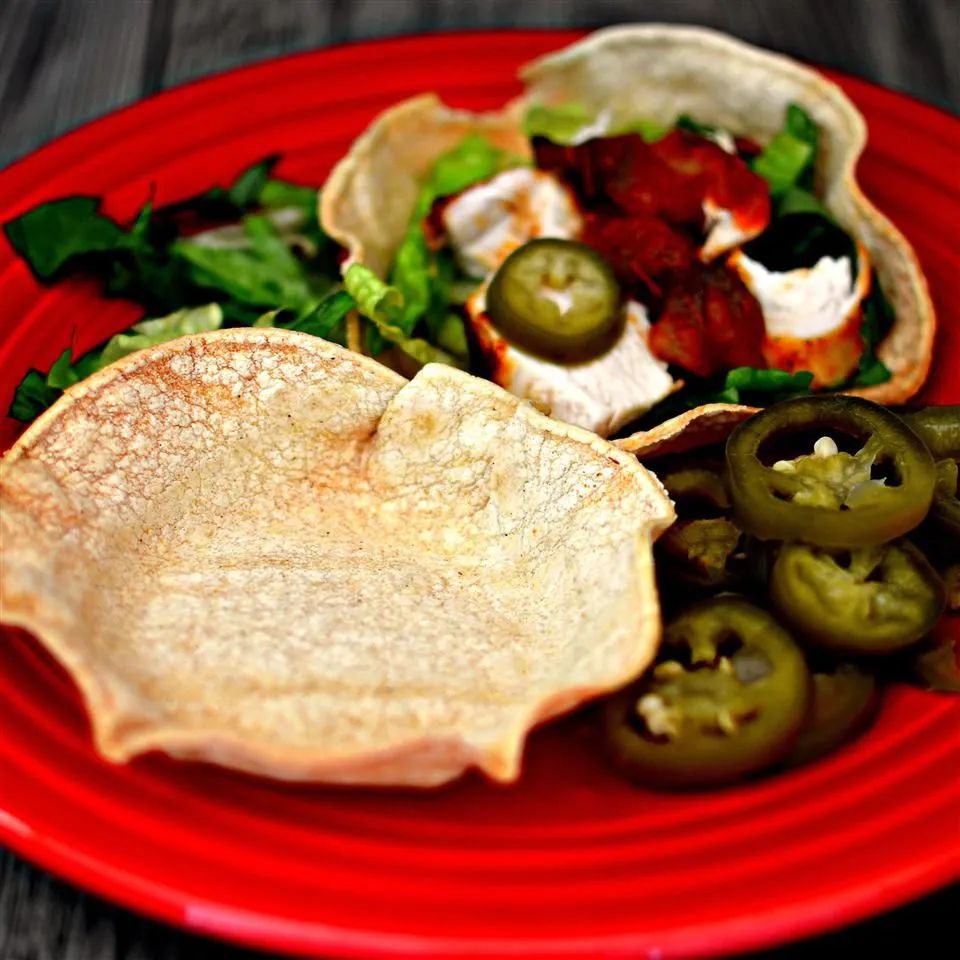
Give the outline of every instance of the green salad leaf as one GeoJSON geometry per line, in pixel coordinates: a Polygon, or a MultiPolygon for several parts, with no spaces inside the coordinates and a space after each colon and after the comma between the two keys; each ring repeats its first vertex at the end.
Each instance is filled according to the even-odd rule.
{"type": "Polygon", "coordinates": [[[185,262],[188,277],[196,286],[226,293],[232,301],[256,307],[284,307],[296,310],[307,308],[330,289],[331,283],[329,278],[312,274],[281,238],[270,219],[260,214],[247,214],[242,221],[248,244],[243,247],[225,247],[198,240],[177,240],[169,247],[172,256],[185,262]]]}
{"type": "MultiPolygon", "coordinates": [[[[411,340],[418,324],[424,323],[428,340],[437,342],[442,330],[447,346],[465,344],[466,339],[461,320],[459,335],[456,331],[456,321],[447,318],[453,298],[456,267],[449,254],[430,251],[422,223],[436,200],[459,192],[521,162],[490,143],[479,134],[469,134],[454,147],[439,157],[421,188],[410,223],[395,256],[389,276],[389,286],[399,295],[390,319],[405,339],[411,340]]],[[[400,344],[396,338],[385,333],[362,303],[358,303],[360,313],[375,323],[368,332],[366,346],[375,355],[389,343],[400,344]]],[[[445,350],[439,351],[451,361],[460,366],[467,353],[465,349],[455,358],[445,350]]]]}
{"type": "Polygon", "coordinates": [[[526,161],[521,158],[511,156],[501,149],[496,147],[479,134],[471,133],[466,136],[455,146],[443,154],[436,160],[429,176],[421,189],[414,212],[414,219],[420,219],[428,213],[431,206],[436,199],[457,193],[510,167],[526,161]]]}
{"type": "Polygon", "coordinates": [[[815,164],[819,138],[819,130],[809,114],[796,104],[790,103],[787,108],[783,127],[752,162],[752,169],[767,181],[778,215],[803,212],[815,212],[827,216],[827,210],[814,194],[815,164]]]}
{"type": "Polygon", "coordinates": [[[48,385],[45,376],[37,370],[31,369],[26,375],[16,389],[9,411],[9,416],[23,422],[30,422],[46,409],[53,404],[60,395],[62,390],[48,385]]]}
{"type": "Polygon", "coordinates": [[[716,134],[720,130],[717,126],[697,121],[690,114],[682,113],[676,118],[675,125],[678,129],[685,130],[703,137],[709,138],[716,134]]]}
{"type": "Polygon", "coordinates": [[[891,372],[876,354],[876,348],[892,327],[895,318],[893,309],[880,286],[875,270],[871,279],[870,292],[863,304],[863,317],[860,330],[864,348],[857,370],[852,379],[853,384],[859,386],[872,386],[887,382],[891,377],[891,372]]]}
{"type": "Polygon", "coordinates": [[[378,333],[387,341],[395,345],[412,358],[422,364],[433,362],[462,367],[463,363],[456,357],[422,338],[409,336],[400,324],[404,308],[403,297],[398,289],[382,281],[368,268],[355,262],[347,270],[344,276],[344,287],[353,299],[360,314],[372,322],[378,333]]]}
{"type": "MultiPolygon", "coordinates": [[[[579,101],[570,101],[555,106],[534,105],[529,108],[523,119],[523,131],[529,138],[539,136],[561,145],[571,145],[584,128],[597,118],[579,101]]],[[[626,123],[612,126],[604,135],[609,136],[631,133],[639,134],[645,142],[652,143],[666,135],[670,129],[655,121],[641,118],[626,123]]]]}
{"type": "Polygon", "coordinates": [[[74,360],[68,348],[57,359],[46,376],[36,370],[30,370],[18,386],[9,411],[9,416],[28,423],[54,403],[66,389],[119,359],[144,348],[167,342],[181,336],[220,329],[224,320],[220,306],[214,303],[200,307],[183,309],[164,317],[145,320],[133,326],[130,331],[113,336],[105,344],[86,353],[74,360]]]}
{"type": "Polygon", "coordinates": [[[212,303],[201,307],[181,309],[165,317],[145,320],[133,325],[130,332],[115,335],[100,350],[94,369],[100,369],[121,358],[142,349],[164,343],[182,336],[217,330],[223,325],[223,312],[218,304],[212,303]]]}
{"type": "Polygon", "coordinates": [[[630,123],[618,128],[614,132],[618,134],[633,133],[638,133],[646,143],[652,143],[661,139],[669,132],[669,128],[655,121],[641,118],[630,122],[630,123]]]}
{"type": "Polygon", "coordinates": [[[49,202],[36,207],[4,225],[5,232],[13,248],[28,264],[39,279],[49,280],[84,256],[91,254],[126,250],[136,242],[131,233],[127,233],[114,222],[99,212],[99,201],[93,197],[77,196],[49,202]]]}
{"type": "Polygon", "coordinates": [[[310,308],[330,287],[337,273],[332,242],[322,232],[317,221],[317,191],[270,177],[276,158],[269,158],[246,169],[228,187],[217,187],[181,202],[156,209],[148,202],[128,228],[103,215],[97,198],[73,197],[42,204],[3,225],[10,242],[41,281],[50,281],[74,270],[100,278],[107,294],[141,302],[148,314],[158,315],[216,300],[222,305],[227,323],[250,324],[266,309],[289,305],[283,300],[294,295],[300,308],[310,308]],[[194,235],[207,221],[253,217],[253,222],[224,227],[194,235]],[[201,247],[224,248],[215,252],[197,250],[201,247]],[[274,229],[257,221],[267,219],[274,229]],[[286,250],[277,249],[278,237],[286,250]],[[191,236],[182,235],[185,225],[191,236]]]}
{"type": "Polygon", "coordinates": [[[572,142],[581,129],[593,121],[594,117],[584,104],[577,101],[571,101],[554,106],[534,105],[527,110],[522,122],[523,133],[530,138],[537,136],[543,137],[555,143],[565,145],[572,142]]]}
{"type": "MultiPolygon", "coordinates": [[[[764,369],[748,367],[738,367],[727,372],[724,384],[725,390],[737,392],[738,399],[732,402],[740,402],[739,397],[743,394],[778,394],[777,399],[783,399],[785,394],[790,396],[808,393],[814,376],[811,372],[803,371],[792,373],[776,369],[764,369]]],[[[765,402],[774,402],[769,399],[765,402]]]]}
{"type": "Polygon", "coordinates": [[[344,290],[336,290],[328,295],[309,311],[287,324],[277,324],[289,329],[307,333],[342,345],[346,345],[345,322],[348,313],[357,306],[352,296],[344,290]]]}

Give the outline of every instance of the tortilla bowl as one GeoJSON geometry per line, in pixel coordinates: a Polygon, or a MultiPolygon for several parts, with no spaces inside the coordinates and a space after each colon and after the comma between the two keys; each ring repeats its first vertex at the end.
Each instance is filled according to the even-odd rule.
{"type": "Polygon", "coordinates": [[[807,111],[823,132],[817,163],[817,190],[834,217],[867,251],[897,318],[876,352],[893,374],[886,383],[848,391],[888,405],[906,402],[922,387],[931,366],[936,321],[927,285],[912,247],[890,221],[866,199],[855,178],[856,165],[868,137],[863,117],[839,87],[809,67],[710,30],[696,27],[651,24],[607,28],[565,49],[538,59],[520,70],[526,93],[499,113],[472,115],[446,107],[434,96],[415,97],[379,115],[335,168],[321,196],[320,217],[324,229],[348,250],[347,264],[360,260],[384,278],[413,212],[417,189],[438,156],[451,147],[453,130],[485,132],[497,146],[525,155],[530,149],[520,130],[520,119],[531,104],[553,105],[574,100],[595,111],[609,110],[616,125],[643,119],[670,125],[681,112],[766,144],[781,127],[788,104],[794,101],[807,111]]]}
{"type": "Polygon", "coordinates": [[[650,543],[673,519],[663,487],[632,456],[583,431],[550,420],[493,385],[442,366],[428,365],[410,382],[370,359],[307,335],[272,329],[238,329],[187,337],[131,355],[72,388],[25,433],[0,463],[2,621],[31,630],[73,676],[85,699],[98,751],[116,763],[153,749],[283,779],[426,786],[445,782],[472,766],[501,781],[518,776],[524,738],[532,725],[626,682],[648,665],[660,632],[650,543]]]}

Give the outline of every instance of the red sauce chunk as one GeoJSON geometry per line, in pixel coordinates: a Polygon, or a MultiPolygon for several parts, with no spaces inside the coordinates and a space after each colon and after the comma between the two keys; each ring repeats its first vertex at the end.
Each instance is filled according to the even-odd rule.
{"type": "Polygon", "coordinates": [[[702,377],[740,366],[765,367],[763,348],[765,330],[761,307],[738,276],[723,264],[713,264],[708,266],[698,265],[689,271],[672,273],[667,280],[658,317],[651,330],[650,344],[652,351],[660,358],[702,377]]]}
{"type": "Polygon", "coordinates": [[[661,293],[660,280],[671,271],[691,269],[698,261],[696,244],[689,236],[673,228],[665,221],[649,215],[619,216],[591,213],[584,217],[583,242],[595,248],[609,263],[622,286],[641,299],[649,299],[649,295],[657,296],[661,293]]]}
{"type": "Polygon", "coordinates": [[[575,191],[585,212],[582,241],[598,250],[610,264],[625,290],[652,308],[651,350],[661,359],[703,377],[738,366],[764,367],[764,325],[761,307],[737,275],[721,263],[705,264],[698,258],[705,232],[704,203],[727,210],[741,230],[763,230],[770,218],[770,199],[766,181],[752,172],[740,156],[729,154],[711,140],[678,128],[650,145],[636,133],[593,139],[575,146],[561,146],[542,138],[533,138],[536,166],[560,177],[575,191]]]}

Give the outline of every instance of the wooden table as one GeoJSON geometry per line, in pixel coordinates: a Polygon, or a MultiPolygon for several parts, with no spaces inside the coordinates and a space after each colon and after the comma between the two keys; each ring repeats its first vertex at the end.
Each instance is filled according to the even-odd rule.
{"type": "MultiPolygon", "coordinates": [[[[957,0],[605,0],[125,0],[1,0],[0,5],[0,163],[9,162],[77,124],[120,105],[194,77],[274,55],[368,37],[471,27],[597,26],[633,20],[691,22],[720,28],[750,41],[859,75],[954,111],[960,110],[960,4],[957,0]]],[[[0,849],[0,959],[5,960],[204,960],[252,958],[257,955],[190,936],[121,910],[78,891],[0,849]]],[[[763,955],[785,960],[813,955],[875,956],[884,948],[910,956],[946,956],[952,937],[949,891],[847,930],[763,955]]]]}

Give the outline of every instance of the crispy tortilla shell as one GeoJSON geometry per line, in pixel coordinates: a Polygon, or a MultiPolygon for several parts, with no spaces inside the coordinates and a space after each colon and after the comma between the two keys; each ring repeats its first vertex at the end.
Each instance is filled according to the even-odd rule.
{"type": "Polygon", "coordinates": [[[2,620],[32,631],[73,676],[87,704],[96,746],[116,763],[153,749],[283,779],[426,786],[444,782],[475,766],[499,781],[518,776],[524,738],[532,725],[632,679],[651,660],[659,638],[659,613],[652,572],[651,542],[674,516],[662,486],[630,455],[588,433],[554,422],[493,385],[448,368],[428,365],[409,383],[382,365],[308,335],[273,329],[239,329],[188,337],[134,354],[77,385],[31,426],[0,463],[2,620]]]}
{"type": "Polygon", "coordinates": [[[706,446],[723,443],[734,427],[757,412],[757,408],[741,405],[716,403],[703,405],[669,419],[647,431],[641,431],[613,441],[617,447],[640,458],[680,453],[706,446]]]}
{"type": "Polygon", "coordinates": [[[643,118],[670,125],[681,112],[766,144],[782,126],[787,105],[793,101],[805,109],[822,130],[817,163],[818,192],[837,221],[866,247],[895,313],[896,321],[877,352],[893,375],[887,383],[847,391],[888,405],[908,401],[924,384],[932,359],[936,320],[927,285],[912,247],[891,222],[866,199],[856,179],[856,167],[868,137],[863,117],[841,89],[818,72],[784,56],[768,52],[711,30],[696,27],[653,24],[614,27],[598,31],[576,44],[524,66],[521,73],[530,102],[552,105],[575,99],[594,111],[610,110],[615,124],[643,118]]]}
{"type": "Polygon", "coordinates": [[[782,126],[787,105],[794,101],[808,111],[823,131],[818,160],[818,190],[836,219],[866,247],[897,318],[877,352],[893,375],[887,383],[848,391],[888,405],[905,402],[919,390],[927,377],[932,357],[936,321],[927,286],[915,254],[901,233],[863,195],[854,173],[868,136],[863,117],[840,88],[815,70],[705,28],[654,24],[607,28],[522,68],[526,94],[499,113],[475,115],[445,107],[433,96],[416,97],[378,116],[334,170],[321,196],[321,220],[325,229],[348,249],[350,261],[360,260],[385,277],[412,213],[418,186],[438,156],[470,131],[479,131],[512,153],[530,153],[520,129],[520,119],[530,103],[556,104],[576,99],[598,113],[610,111],[614,125],[642,118],[671,125],[681,112],[766,144],[782,126]]]}

